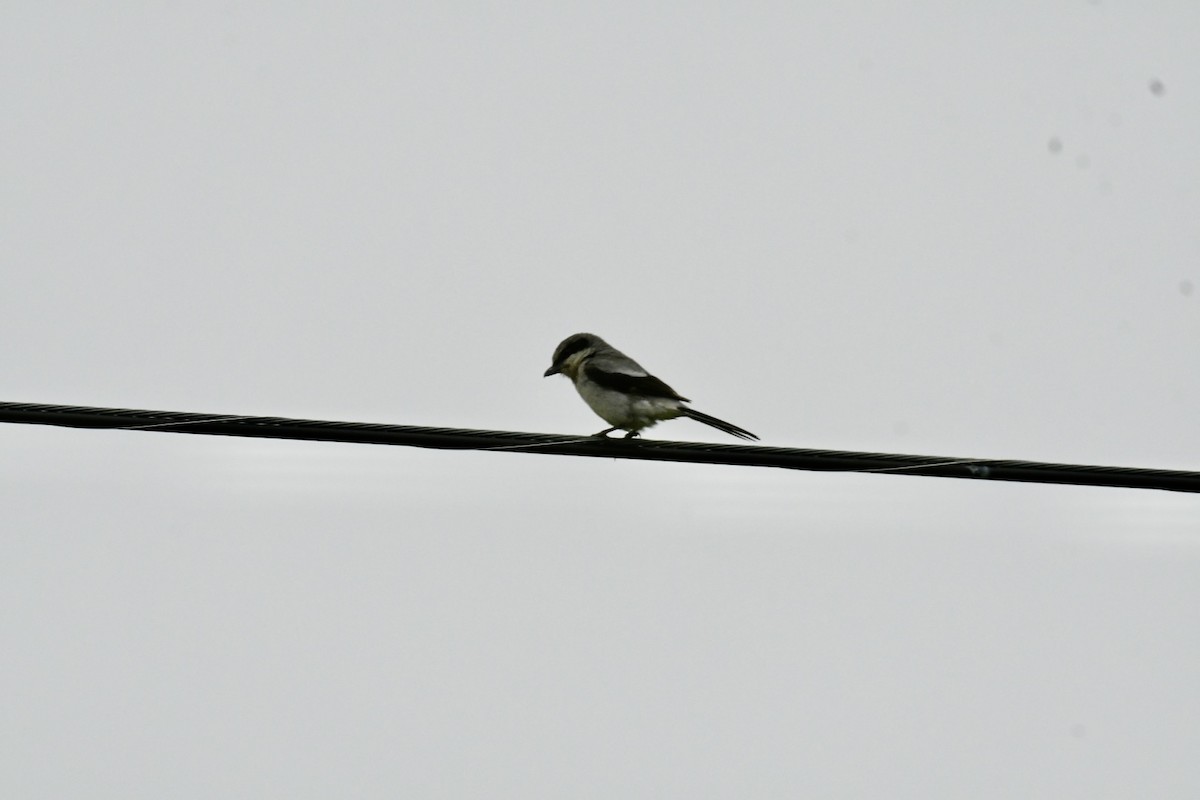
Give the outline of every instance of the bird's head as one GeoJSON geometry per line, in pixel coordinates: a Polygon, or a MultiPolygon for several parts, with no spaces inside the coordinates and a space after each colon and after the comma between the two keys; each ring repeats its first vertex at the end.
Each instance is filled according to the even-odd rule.
{"type": "Polygon", "coordinates": [[[574,381],[582,364],[601,348],[606,346],[605,342],[598,336],[588,333],[577,333],[566,338],[560,343],[553,354],[551,366],[545,371],[544,376],[548,376],[562,373],[574,381]]]}

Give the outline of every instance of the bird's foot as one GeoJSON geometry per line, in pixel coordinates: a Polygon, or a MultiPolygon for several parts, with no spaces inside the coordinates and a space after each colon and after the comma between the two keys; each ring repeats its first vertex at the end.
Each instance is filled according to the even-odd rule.
{"type": "MultiPolygon", "coordinates": [[[[594,434],[593,437],[604,438],[612,438],[607,435],[614,431],[621,430],[621,428],[614,426],[594,434]]],[[[636,430],[632,431],[628,431],[623,438],[627,439],[640,438],[640,432],[636,430]]]]}

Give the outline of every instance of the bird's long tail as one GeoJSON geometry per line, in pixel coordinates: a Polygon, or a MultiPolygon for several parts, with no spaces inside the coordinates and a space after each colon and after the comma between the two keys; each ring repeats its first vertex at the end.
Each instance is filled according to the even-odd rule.
{"type": "Polygon", "coordinates": [[[682,411],[685,416],[742,439],[749,440],[757,440],[760,438],[748,431],[730,423],[700,412],[685,406],[682,411]]]}

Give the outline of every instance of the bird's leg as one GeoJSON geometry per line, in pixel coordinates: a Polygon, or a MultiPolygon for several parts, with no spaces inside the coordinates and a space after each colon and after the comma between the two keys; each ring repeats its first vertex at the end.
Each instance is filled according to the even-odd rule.
{"type": "Polygon", "coordinates": [[[612,432],[620,428],[614,426],[606,429],[595,434],[593,434],[594,437],[598,437],[607,438],[607,435],[612,432]]]}
{"type": "Polygon", "coordinates": [[[637,430],[632,430],[626,433],[624,438],[628,439],[640,437],[640,432],[637,430]]]}

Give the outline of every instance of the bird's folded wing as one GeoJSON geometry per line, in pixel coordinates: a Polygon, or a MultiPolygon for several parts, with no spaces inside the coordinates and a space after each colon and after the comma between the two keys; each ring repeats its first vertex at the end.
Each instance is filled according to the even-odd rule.
{"type": "Polygon", "coordinates": [[[615,372],[607,370],[593,363],[589,363],[583,368],[587,378],[601,387],[628,394],[649,397],[657,397],[683,401],[687,400],[658,378],[647,374],[636,375],[623,372],[615,372]]]}

